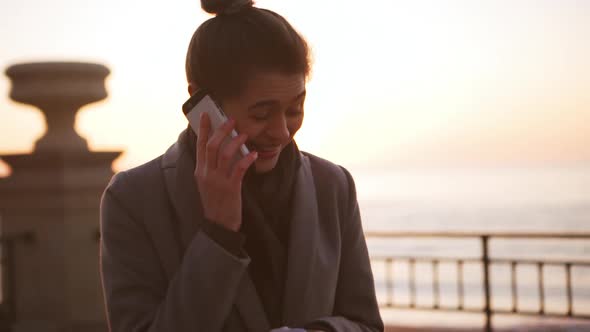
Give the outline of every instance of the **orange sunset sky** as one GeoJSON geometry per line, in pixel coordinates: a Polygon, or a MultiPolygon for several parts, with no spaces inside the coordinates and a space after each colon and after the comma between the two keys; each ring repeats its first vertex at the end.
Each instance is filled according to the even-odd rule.
{"type": "MultiPolygon", "coordinates": [[[[296,138],[301,148],[344,165],[385,168],[412,165],[518,165],[590,163],[590,18],[590,1],[559,0],[514,1],[366,0],[362,1],[260,0],[258,6],[272,9],[284,15],[308,40],[314,51],[314,71],[309,83],[304,126],[296,138]]],[[[197,0],[159,1],[128,1],[20,0],[3,2],[0,6],[0,68],[26,61],[64,60],[89,61],[106,64],[113,71],[106,82],[110,96],[106,101],[90,105],[78,113],[77,130],[95,150],[127,150],[115,165],[118,170],[140,164],[162,153],[187,124],[179,108],[187,97],[184,69],[184,58],[189,39],[197,26],[209,16],[201,11],[197,0]]],[[[0,153],[30,152],[35,141],[44,131],[43,119],[36,109],[9,101],[10,81],[4,75],[0,79],[0,153]]],[[[0,174],[7,174],[7,168],[0,163],[0,174]]]]}

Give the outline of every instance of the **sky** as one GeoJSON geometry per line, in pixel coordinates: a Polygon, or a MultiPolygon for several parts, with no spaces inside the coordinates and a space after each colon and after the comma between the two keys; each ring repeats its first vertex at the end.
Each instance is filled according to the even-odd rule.
{"type": "MultiPolygon", "coordinates": [[[[340,1],[332,0],[258,0],[257,6],[274,10],[286,17],[311,45],[314,59],[312,76],[309,82],[304,124],[296,138],[300,148],[346,166],[384,169],[409,166],[590,164],[590,0],[513,0],[509,1],[389,0],[340,1]]],[[[155,158],[174,142],[186,123],[180,107],[188,97],[184,67],[185,54],[192,33],[209,15],[202,12],[198,1],[113,0],[89,1],[59,0],[3,0],[0,4],[0,66],[3,70],[12,64],[34,61],[87,61],[106,64],[112,71],[106,82],[110,97],[104,101],[86,106],[78,113],[76,129],[93,150],[126,150],[114,165],[116,171],[132,167],[155,158]]],[[[0,74],[0,154],[28,153],[45,129],[42,115],[33,107],[15,103],[8,98],[10,83],[6,76],[0,74]]],[[[7,166],[0,163],[0,175],[9,173],[7,166]]]]}

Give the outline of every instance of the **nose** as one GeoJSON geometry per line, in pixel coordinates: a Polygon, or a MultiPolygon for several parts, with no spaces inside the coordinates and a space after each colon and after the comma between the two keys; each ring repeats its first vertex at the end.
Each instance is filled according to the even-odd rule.
{"type": "Polygon", "coordinates": [[[280,113],[274,116],[272,120],[269,124],[267,128],[267,135],[274,140],[282,143],[286,141],[290,136],[290,132],[288,127],[288,123],[285,114],[280,113]]]}

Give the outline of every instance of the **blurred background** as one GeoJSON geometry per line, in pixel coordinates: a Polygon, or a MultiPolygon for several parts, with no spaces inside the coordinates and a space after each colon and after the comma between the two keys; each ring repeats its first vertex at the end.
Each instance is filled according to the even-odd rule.
{"type": "MultiPolygon", "coordinates": [[[[362,1],[259,0],[256,5],[282,13],[308,40],[314,55],[313,73],[309,82],[304,124],[296,139],[300,148],[347,167],[355,177],[365,231],[590,232],[590,19],[590,0],[441,1],[366,0],[362,1]]],[[[152,0],[53,1],[19,0],[0,4],[0,69],[19,62],[58,60],[99,62],[112,69],[107,81],[108,100],[88,106],[78,113],[76,130],[88,140],[91,150],[125,150],[113,167],[117,171],[136,166],[161,155],[187,125],[180,108],[188,96],[184,68],[186,49],[196,27],[210,16],[202,12],[198,0],[179,0],[172,3],[152,0]]],[[[45,129],[42,114],[32,107],[12,102],[8,97],[10,82],[4,75],[0,79],[0,153],[28,153],[45,129]]],[[[558,245],[564,256],[590,257],[588,240],[571,246],[558,245]]],[[[392,245],[369,245],[373,253],[395,250],[392,245]]],[[[11,169],[0,161],[0,176],[9,176],[11,169]]],[[[577,293],[586,304],[590,299],[588,288],[577,293]]],[[[524,246],[542,255],[556,249],[550,246],[539,250],[524,246]]],[[[580,272],[582,280],[590,279],[589,269],[580,272]]]]}
{"type": "MultiPolygon", "coordinates": [[[[296,138],[301,148],[350,168],[357,179],[359,194],[362,199],[409,200],[469,199],[480,203],[498,200],[558,203],[560,208],[590,198],[590,90],[590,3],[586,1],[390,1],[380,0],[354,1],[260,0],[257,5],[281,12],[307,39],[313,48],[314,60],[313,75],[309,83],[304,126],[296,138]]],[[[4,44],[0,53],[1,68],[17,62],[55,60],[91,61],[105,64],[113,71],[106,84],[110,95],[106,102],[90,105],[78,114],[77,129],[94,150],[122,149],[126,151],[114,164],[117,171],[154,159],[171,144],[186,124],[179,107],[188,96],[183,63],[189,39],[198,25],[209,16],[201,11],[199,1],[176,1],[173,6],[157,1],[89,1],[57,0],[50,3],[34,0],[2,3],[0,37],[4,44]]],[[[32,107],[9,101],[9,80],[0,78],[0,152],[27,152],[45,129],[41,114],[32,107]]],[[[7,176],[9,169],[2,163],[0,173],[7,176]]]]}

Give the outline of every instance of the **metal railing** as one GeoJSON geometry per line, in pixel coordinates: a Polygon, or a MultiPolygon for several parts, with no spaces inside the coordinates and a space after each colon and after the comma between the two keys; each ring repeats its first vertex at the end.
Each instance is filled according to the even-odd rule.
{"type": "Polygon", "coordinates": [[[421,310],[433,310],[485,314],[484,331],[492,332],[492,317],[496,314],[505,314],[562,318],[590,319],[590,314],[577,312],[574,307],[572,279],[572,270],[575,266],[590,269],[590,260],[546,259],[532,259],[510,258],[495,258],[490,256],[490,241],[498,239],[532,240],[545,239],[574,240],[590,240],[590,234],[583,233],[565,234],[524,233],[492,233],[488,234],[474,233],[425,233],[403,232],[366,232],[367,240],[378,239],[399,239],[403,238],[412,239],[474,239],[480,242],[481,251],[478,257],[435,257],[400,255],[389,255],[370,256],[373,263],[380,262],[384,264],[386,299],[386,303],[379,303],[382,308],[421,310]],[[562,268],[565,272],[565,285],[566,309],[564,313],[546,311],[546,304],[544,271],[547,266],[554,266],[562,268]],[[517,282],[517,269],[519,265],[535,266],[537,279],[536,286],[538,294],[538,310],[534,311],[520,309],[519,304],[519,298],[517,282]],[[490,267],[495,264],[503,264],[510,267],[511,306],[509,310],[496,308],[491,305],[492,297],[491,276],[490,267]],[[482,270],[483,306],[479,307],[467,306],[465,300],[466,293],[464,275],[464,268],[466,264],[481,264],[482,270]],[[458,303],[454,306],[442,305],[440,291],[440,275],[439,268],[442,263],[454,265],[456,269],[456,286],[458,303]],[[417,263],[430,265],[432,273],[432,288],[433,300],[431,305],[417,305],[416,268],[417,263]],[[409,293],[409,300],[407,304],[399,304],[394,301],[394,266],[395,262],[405,262],[407,266],[407,273],[409,293]]]}
{"type": "Polygon", "coordinates": [[[0,235],[0,251],[1,278],[2,301],[0,304],[0,332],[9,331],[16,320],[16,296],[15,291],[17,281],[15,277],[15,248],[18,243],[32,243],[35,238],[33,232],[23,232],[23,233],[0,235]]]}

